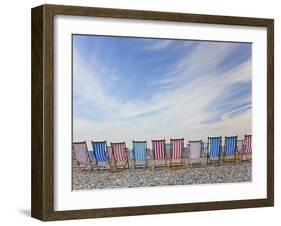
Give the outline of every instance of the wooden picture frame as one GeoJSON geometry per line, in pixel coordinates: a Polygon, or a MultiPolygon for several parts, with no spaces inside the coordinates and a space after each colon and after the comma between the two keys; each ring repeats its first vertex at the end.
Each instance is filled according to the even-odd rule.
{"type": "Polygon", "coordinates": [[[52,5],[43,5],[32,9],[32,118],[32,188],[31,213],[32,217],[45,221],[73,219],[93,218],[151,214],[157,214],[181,212],[214,210],[244,208],[274,206],[274,23],[273,19],[269,19],[238,17],[176,13],[145,11],[119,9],[99,8],[70,6],[52,5]],[[54,132],[54,48],[54,15],[62,15],[134,19],[160,21],[167,21],[197,23],[224,25],[233,25],[263,27],[267,29],[267,198],[263,199],[255,199],[232,201],[224,201],[193,203],[183,203],[164,205],[142,206],[114,208],[86,209],[81,209],[65,211],[54,211],[54,152],[53,152],[54,140],[53,136],[54,132]]]}

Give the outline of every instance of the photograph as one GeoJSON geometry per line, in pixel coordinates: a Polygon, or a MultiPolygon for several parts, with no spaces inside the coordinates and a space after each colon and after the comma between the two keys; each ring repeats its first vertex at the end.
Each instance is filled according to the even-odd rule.
{"type": "Polygon", "coordinates": [[[140,187],[193,185],[231,183],[250,183],[252,179],[252,42],[238,42],[144,37],[112,36],[89,34],[72,34],[72,190],[116,189],[140,187]]]}

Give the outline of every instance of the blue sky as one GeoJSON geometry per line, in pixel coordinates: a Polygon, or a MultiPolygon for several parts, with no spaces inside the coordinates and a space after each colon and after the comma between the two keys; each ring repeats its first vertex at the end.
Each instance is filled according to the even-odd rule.
{"type": "Polygon", "coordinates": [[[209,136],[222,135],[220,136],[237,135],[241,137],[246,133],[251,133],[251,91],[251,43],[214,42],[202,41],[158,39],[80,35],[73,35],[73,134],[74,140],[93,140],[126,141],[127,146],[131,147],[131,140],[147,140],[150,147],[150,140],[155,139],[184,137],[186,141],[194,139],[205,139],[209,136]]]}

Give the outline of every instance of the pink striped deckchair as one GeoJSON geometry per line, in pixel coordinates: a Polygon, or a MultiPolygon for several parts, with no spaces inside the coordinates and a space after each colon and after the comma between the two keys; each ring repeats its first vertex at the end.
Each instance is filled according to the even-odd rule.
{"type": "Polygon", "coordinates": [[[82,141],[84,142],[73,142],[72,146],[73,148],[74,156],[78,167],[82,170],[87,170],[88,166],[91,167],[88,169],[93,169],[92,164],[91,158],[89,153],[88,150],[87,146],[86,141],[82,141]]]}
{"type": "Polygon", "coordinates": [[[152,150],[153,162],[152,169],[156,168],[154,167],[167,166],[166,155],[166,150],[165,140],[152,140],[152,150]]]}
{"type": "Polygon", "coordinates": [[[245,160],[249,160],[251,159],[252,149],[252,135],[245,135],[244,140],[241,156],[241,160],[243,160],[243,156],[247,157],[246,158],[245,160]]]}
{"type": "Polygon", "coordinates": [[[112,153],[115,163],[116,170],[117,169],[124,169],[129,168],[128,157],[128,151],[126,147],[125,142],[120,142],[122,143],[111,143],[112,153]]]}
{"type": "Polygon", "coordinates": [[[186,165],[184,153],[184,138],[180,138],[182,139],[170,139],[170,145],[171,143],[170,149],[171,147],[170,154],[170,167],[178,167],[178,166],[182,167],[186,167],[186,165]]]}

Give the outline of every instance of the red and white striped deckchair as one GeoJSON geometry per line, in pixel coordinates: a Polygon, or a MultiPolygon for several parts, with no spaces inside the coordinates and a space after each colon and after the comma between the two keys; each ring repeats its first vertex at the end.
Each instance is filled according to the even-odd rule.
{"type": "Polygon", "coordinates": [[[126,147],[125,142],[120,142],[122,143],[111,143],[112,152],[114,159],[115,163],[115,167],[118,169],[121,168],[126,169],[124,168],[129,168],[128,157],[128,151],[126,147]]]}
{"type": "Polygon", "coordinates": [[[156,167],[163,166],[167,166],[166,155],[166,150],[165,140],[152,140],[152,146],[153,164],[152,169],[154,169],[156,167]]]}
{"type": "Polygon", "coordinates": [[[75,160],[77,165],[81,170],[92,169],[92,163],[90,155],[88,151],[88,150],[87,146],[86,141],[82,141],[84,142],[73,142],[72,146],[75,160]]]}
{"type": "Polygon", "coordinates": [[[252,135],[245,135],[243,146],[242,152],[241,155],[241,160],[243,160],[243,156],[245,156],[247,161],[248,160],[251,158],[252,150],[252,135]]]}
{"type": "Polygon", "coordinates": [[[171,147],[170,154],[170,167],[179,166],[186,167],[186,165],[184,153],[184,138],[180,138],[182,139],[170,139],[170,145],[171,143],[170,149],[171,147]]]}

